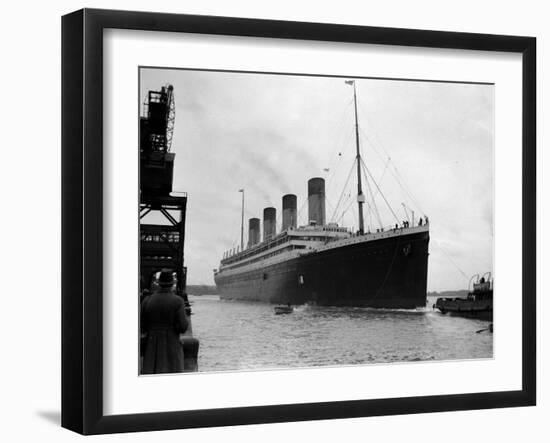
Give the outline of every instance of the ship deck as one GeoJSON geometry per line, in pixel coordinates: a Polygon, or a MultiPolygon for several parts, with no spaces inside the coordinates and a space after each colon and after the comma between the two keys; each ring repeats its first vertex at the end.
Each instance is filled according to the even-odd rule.
{"type": "Polygon", "coordinates": [[[274,242],[271,248],[262,247],[255,248],[258,252],[252,254],[247,250],[235,255],[232,260],[225,262],[228,264],[221,264],[219,270],[215,272],[215,276],[228,276],[259,269],[269,266],[314,253],[328,251],[348,246],[380,241],[379,240],[403,237],[426,232],[429,232],[429,225],[422,225],[413,227],[392,229],[374,233],[368,233],[361,235],[352,235],[346,238],[342,238],[327,242],[295,240],[290,237],[289,241],[280,243],[274,242]],[[284,250],[290,246],[291,249],[284,250]],[[298,248],[292,248],[294,246],[298,248]]]}

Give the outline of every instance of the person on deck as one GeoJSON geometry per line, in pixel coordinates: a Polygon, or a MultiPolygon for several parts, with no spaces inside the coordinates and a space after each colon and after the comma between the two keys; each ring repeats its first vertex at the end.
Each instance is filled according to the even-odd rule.
{"type": "Polygon", "coordinates": [[[183,299],[175,294],[173,287],[175,283],[172,270],[162,270],[158,279],[159,289],[151,295],[145,297],[141,305],[140,326],[141,332],[147,334],[143,363],[141,373],[146,374],[171,373],[184,372],[184,354],[179,335],[187,330],[189,324],[185,312],[185,303],[183,299]]]}

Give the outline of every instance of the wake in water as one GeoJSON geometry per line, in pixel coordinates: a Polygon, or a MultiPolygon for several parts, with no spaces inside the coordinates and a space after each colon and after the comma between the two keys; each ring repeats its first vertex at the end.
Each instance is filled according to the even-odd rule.
{"type": "Polygon", "coordinates": [[[318,311],[326,311],[324,310],[339,312],[372,312],[381,314],[382,313],[404,313],[415,314],[433,312],[432,308],[427,306],[414,308],[415,309],[389,308],[359,307],[321,306],[313,304],[307,303],[302,305],[294,305],[294,312],[304,312],[317,310],[318,311]]]}
{"type": "Polygon", "coordinates": [[[307,304],[299,305],[295,305],[294,308],[294,312],[300,313],[310,311],[310,310],[315,308],[316,306],[312,304],[306,303],[307,304]]]}

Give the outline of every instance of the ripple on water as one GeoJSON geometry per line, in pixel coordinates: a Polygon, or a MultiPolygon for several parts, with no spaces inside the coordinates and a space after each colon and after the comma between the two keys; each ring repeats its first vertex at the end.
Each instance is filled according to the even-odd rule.
{"type": "Polygon", "coordinates": [[[345,308],[337,307],[297,306],[291,315],[274,315],[273,305],[235,301],[221,301],[215,296],[189,297],[193,303],[193,334],[200,340],[199,371],[225,371],[324,366],[482,358],[491,358],[493,354],[493,334],[475,332],[488,326],[486,321],[441,315],[430,308],[413,310],[380,310],[368,308],[345,308]]]}

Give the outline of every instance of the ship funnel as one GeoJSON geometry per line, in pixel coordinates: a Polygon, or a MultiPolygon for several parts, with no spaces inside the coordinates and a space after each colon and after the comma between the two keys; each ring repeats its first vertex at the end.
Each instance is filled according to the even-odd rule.
{"type": "Polygon", "coordinates": [[[250,219],[249,220],[249,230],[248,243],[248,247],[251,247],[260,242],[260,219],[258,218],[252,218],[250,219]]]}
{"type": "Polygon", "coordinates": [[[263,215],[263,234],[264,232],[263,240],[265,241],[269,239],[274,237],[276,233],[276,209],[272,207],[264,208],[263,215]]]}
{"type": "Polygon", "coordinates": [[[282,231],[286,230],[290,228],[296,228],[297,224],[297,196],[293,194],[285,194],[282,199],[282,231]]]}
{"type": "Polygon", "coordinates": [[[325,223],[325,180],[322,178],[313,178],[308,181],[308,211],[309,223],[323,226],[325,223]]]}

